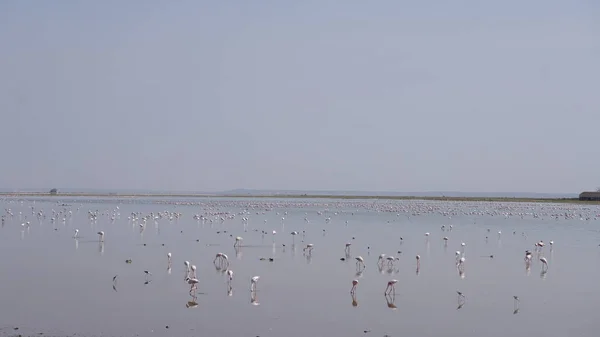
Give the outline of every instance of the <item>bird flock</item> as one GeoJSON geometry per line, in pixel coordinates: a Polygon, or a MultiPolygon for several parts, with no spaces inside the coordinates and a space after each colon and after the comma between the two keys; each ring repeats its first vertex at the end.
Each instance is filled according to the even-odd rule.
{"type": "MultiPolygon", "coordinates": [[[[325,231],[334,224],[335,217],[343,213],[350,216],[362,209],[372,212],[393,214],[404,222],[410,222],[412,218],[430,214],[441,215],[447,222],[439,225],[441,234],[439,238],[445,247],[456,243],[455,259],[454,263],[459,276],[465,278],[467,242],[453,243],[449,235],[459,223],[454,223],[453,218],[469,219],[475,223],[484,216],[508,219],[513,217],[539,219],[550,221],[561,219],[585,221],[597,221],[600,216],[597,209],[574,205],[562,205],[550,204],[542,206],[524,203],[518,206],[493,202],[454,202],[398,201],[380,202],[350,201],[314,202],[304,201],[269,201],[211,200],[198,202],[184,201],[159,201],[153,202],[158,205],[188,206],[187,210],[202,209],[200,213],[187,214],[171,211],[148,212],[133,212],[127,216],[127,223],[139,228],[141,234],[149,224],[177,223],[180,219],[189,219],[198,223],[216,225],[228,223],[233,225],[238,233],[253,231],[264,237],[270,235],[274,246],[278,233],[288,233],[292,237],[280,243],[283,248],[290,243],[295,246],[297,238],[303,242],[303,253],[309,257],[319,248],[312,243],[305,243],[306,238],[325,231]],[[288,209],[301,209],[307,209],[303,220],[307,230],[298,231],[286,228],[288,209]],[[279,224],[270,224],[265,217],[276,212],[279,224]],[[313,207],[321,210],[315,211],[308,211],[313,207]]],[[[85,202],[77,199],[78,207],[59,202],[48,214],[34,202],[15,199],[4,199],[7,206],[1,218],[2,226],[18,223],[24,232],[30,230],[33,220],[41,224],[47,221],[53,224],[72,224],[72,217],[84,208],[85,202]],[[14,206],[29,206],[30,212],[13,212],[14,206]]],[[[371,246],[360,245],[359,249],[368,253],[352,257],[351,251],[356,244],[354,239],[338,247],[344,254],[340,261],[355,260],[356,276],[348,279],[354,306],[356,302],[355,295],[360,289],[360,278],[369,264],[371,246]]],[[[107,209],[91,209],[84,211],[90,224],[95,225],[105,220],[104,228],[95,232],[101,244],[110,239],[110,224],[116,224],[121,220],[120,207],[107,201],[107,209]]],[[[168,251],[165,257],[169,272],[174,259],[181,259],[185,268],[184,283],[188,285],[192,299],[188,307],[197,307],[197,288],[202,285],[202,275],[198,275],[196,265],[168,251]]],[[[530,271],[533,261],[539,261],[542,275],[549,271],[549,262],[544,255],[546,249],[554,250],[554,241],[548,241],[548,249],[544,240],[536,240],[524,254],[525,269],[530,271]]],[[[226,253],[218,252],[212,261],[217,269],[223,271],[230,296],[233,288],[234,270],[226,253]]],[[[397,268],[396,264],[405,254],[399,251],[395,254],[381,253],[373,263],[379,270],[397,268]]],[[[399,281],[394,278],[381,283],[390,308],[395,308],[394,299],[399,281]]],[[[260,278],[257,274],[248,279],[252,305],[258,305],[256,295],[260,278]]],[[[245,242],[243,236],[235,236],[223,228],[218,233],[230,235],[231,244],[236,252],[245,242]]],[[[465,292],[457,290],[459,309],[465,304],[467,296],[465,292]]],[[[421,255],[414,254],[414,265],[417,275],[421,269],[421,255]]],[[[514,295],[514,314],[519,311],[520,296],[514,295]]],[[[143,270],[145,281],[150,282],[153,275],[149,270],[143,270]]],[[[424,232],[426,242],[435,238],[435,233],[424,232]]],[[[74,227],[73,238],[78,240],[81,231],[74,227]]],[[[400,245],[406,240],[398,230],[397,237],[400,245]]],[[[527,233],[513,230],[512,235],[518,234],[527,239],[527,233]]],[[[349,219],[335,224],[341,226],[349,226],[349,219]]],[[[111,278],[115,289],[118,274],[111,278]]],[[[497,231],[497,239],[502,237],[502,231],[497,231]]],[[[483,240],[488,241],[491,234],[487,234],[483,240]]],[[[268,261],[275,262],[272,256],[268,261]]]]}

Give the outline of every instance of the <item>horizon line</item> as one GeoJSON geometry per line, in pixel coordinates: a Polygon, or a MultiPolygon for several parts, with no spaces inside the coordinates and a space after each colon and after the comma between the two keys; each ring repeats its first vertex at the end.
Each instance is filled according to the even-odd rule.
{"type": "MultiPolygon", "coordinates": [[[[93,191],[102,191],[106,192],[111,191],[111,193],[133,191],[143,191],[146,193],[179,193],[202,194],[247,193],[255,192],[262,193],[334,193],[363,193],[404,194],[440,194],[449,193],[472,194],[528,194],[559,195],[578,194],[582,192],[595,192],[595,189],[586,190],[577,192],[544,192],[522,191],[510,191],[506,192],[502,191],[471,191],[449,190],[435,190],[413,191],[383,190],[342,190],[324,189],[320,190],[298,189],[264,189],[238,188],[222,190],[208,191],[175,189],[171,190],[129,188],[118,189],[96,188],[62,188],[62,191],[76,190],[80,193],[93,193],[93,191]]],[[[0,193],[7,193],[34,192],[45,193],[55,188],[60,192],[61,188],[53,187],[51,188],[0,188],[0,193]]]]}

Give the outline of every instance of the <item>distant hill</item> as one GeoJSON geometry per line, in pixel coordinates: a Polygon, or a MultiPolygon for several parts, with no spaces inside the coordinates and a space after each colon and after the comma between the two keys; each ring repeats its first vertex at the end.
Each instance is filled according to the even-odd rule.
{"type": "Polygon", "coordinates": [[[214,193],[218,195],[300,195],[304,194],[309,195],[332,195],[341,196],[345,195],[366,196],[405,196],[428,197],[482,197],[505,198],[538,198],[542,199],[549,198],[574,198],[578,197],[578,193],[546,193],[524,192],[469,192],[447,191],[411,192],[356,191],[335,191],[287,190],[266,190],[244,189],[236,189],[232,190],[214,193]]]}

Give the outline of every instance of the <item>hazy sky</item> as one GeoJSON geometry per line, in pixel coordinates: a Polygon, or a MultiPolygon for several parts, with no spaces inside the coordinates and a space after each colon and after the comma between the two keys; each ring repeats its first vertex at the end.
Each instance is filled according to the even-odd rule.
{"type": "Polygon", "coordinates": [[[211,191],[238,188],[279,189],[401,191],[482,191],[575,192],[600,186],[600,7],[598,0],[394,1],[198,1],[34,1],[0,0],[0,150],[0,188],[88,188],[211,191]]]}

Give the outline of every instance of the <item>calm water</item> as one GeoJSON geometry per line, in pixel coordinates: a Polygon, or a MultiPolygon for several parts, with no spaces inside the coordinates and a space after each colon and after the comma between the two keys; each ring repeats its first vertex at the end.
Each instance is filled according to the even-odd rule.
{"type": "Polygon", "coordinates": [[[5,221],[0,231],[1,274],[0,311],[0,335],[22,334],[132,336],[451,336],[598,336],[600,299],[598,280],[600,275],[600,207],[573,205],[404,201],[365,201],[246,199],[64,199],[6,199],[0,202],[5,221]],[[540,240],[555,242],[552,251],[547,244],[542,253],[548,260],[549,270],[543,275],[536,252],[529,272],[524,266],[524,251],[540,240]],[[234,274],[233,291],[229,294],[225,275],[212,264],[217,251],[228,254],[234,274]],[[199,282],[195,303],[184,280],[186,259],[196,265],[199,282]],[[141,218],[152,213],[180,212],[180,218],[148,220],[143,231],[129,219],[134,211],[141,218]],[[377,257],[382,253],[399,257],[394,270],[378,270],[377,257]],[[455,251],[462,249],[460,243],[465,241],[465,274],[460,277],[455,265],[455,251]],[[398,279],[395,298],[383,296],[388,280],[398,279]],[[362,275],[356,276],[355,255],[362,255],[367,265],[362,275]],[[250,291],[250,277],[261,275],[254,299],[250,291]],[[343,262],[345,242],[352,242],[350,260],[343,262]],[[305,256],[302,248],[307,243],[315,244],[311,256],[305,256]],[[354,299],[349,292],[354,278],[360,280],[354,299]],[[233,246],[235,235],[245,238],[238,252],[233,246]],[[467,296],[459,310],[457,289],[467,296]],[[64,224],[62,214],[52,223],[53,210],[68,215],[64,224]],[[171,271],[167,269],[167,252],[174,256],[171,271]],[[105,231],[105,244],[99,244],[97,231],[105,231]],[[421,256],[421,270],[416,274],[416,253],[421,256]],[[88,211],[100,211],[96,221],[90,220],[88,211]],[[513,295],[521,297],[516,314],[513,295]],[[196,221],[195,213],[214,221],[196,221]],[[291,230],[300,232],[292,246],[291,230]],[[441,225],[453,225],[452,231],[442,231],[441,225]],[[145,269],[153,274],[146,285],[145,269]],[[78,227],[80,239],[73,239],[74,229],[78,227]],[[31,211],[44,213],[41,221],[31,211]],[[111,279],[118,274],[115,290],[111,279]],[[274,256],[274,262],[259,260],[274,256]],[[447,248],[442,238],[449,237],[447,248]],[[10,208],[12,217],[4,211],[10,208]]]}

